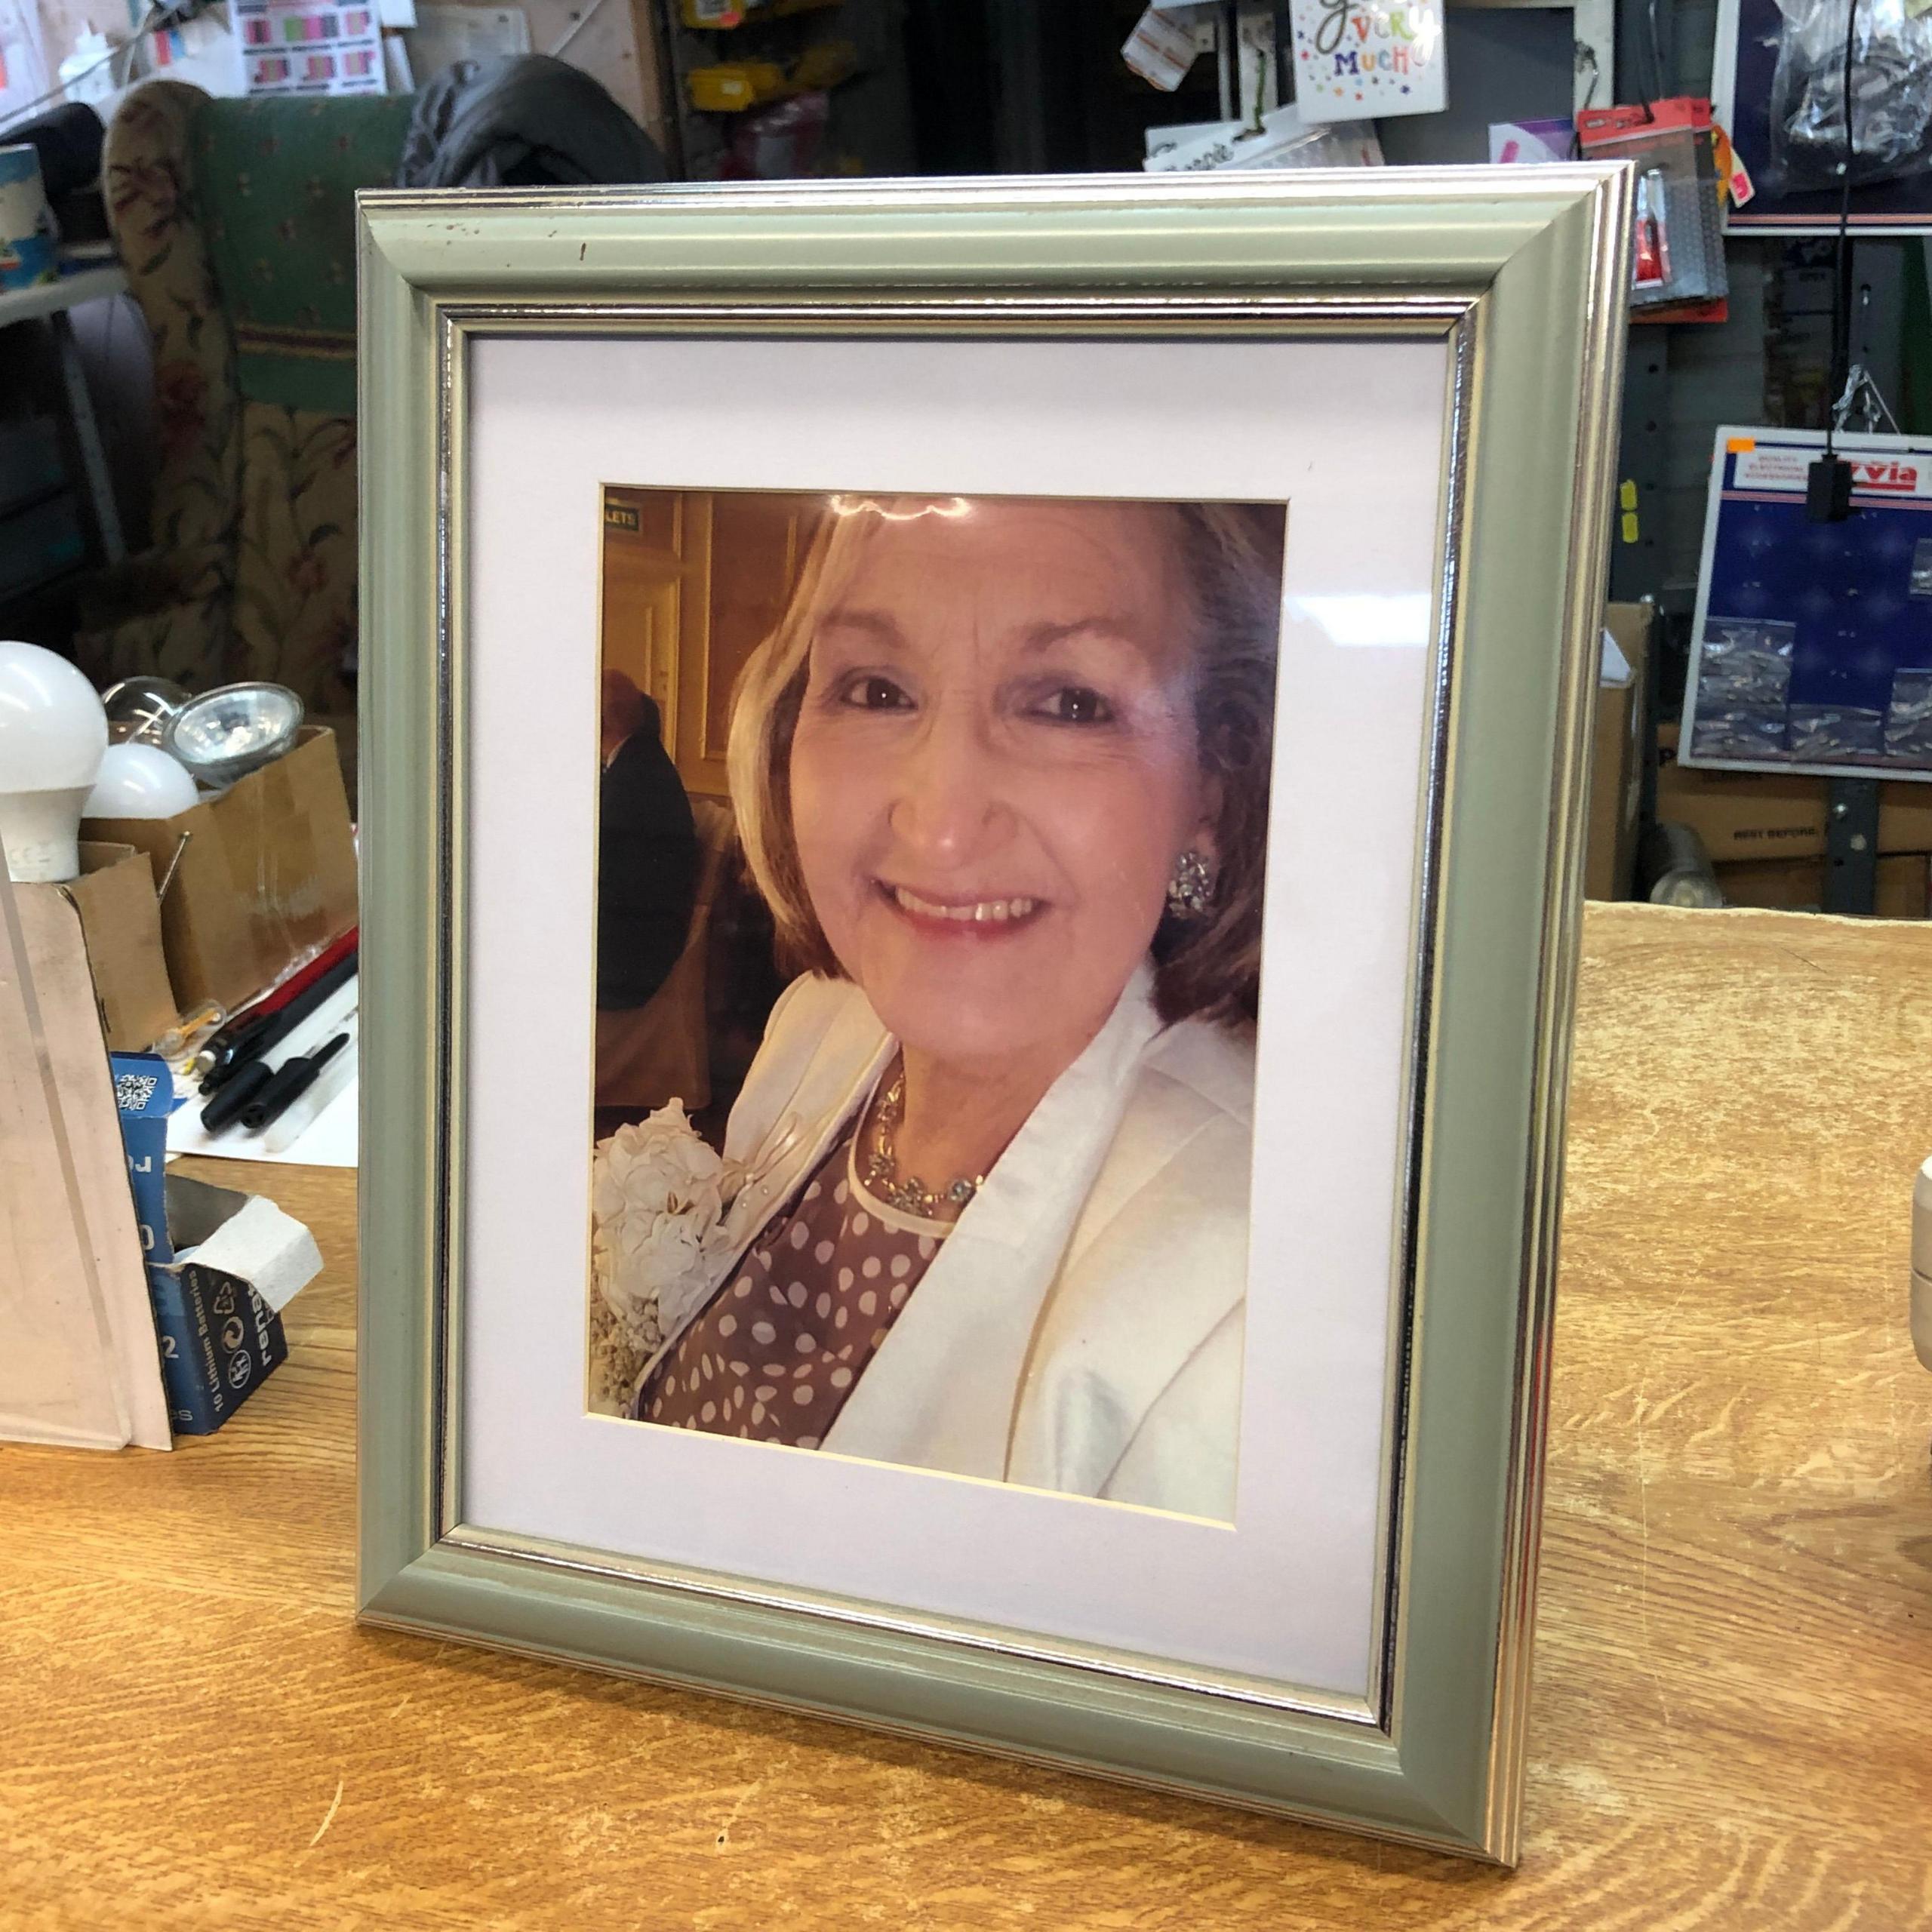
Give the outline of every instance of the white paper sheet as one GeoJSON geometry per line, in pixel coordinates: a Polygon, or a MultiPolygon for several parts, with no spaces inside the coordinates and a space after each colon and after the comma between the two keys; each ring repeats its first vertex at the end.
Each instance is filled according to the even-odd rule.
{"type": "MultiPolygon", "coordinates": [[[[211,1136],[202,1129],[199,1115],[205,1102],[196,1089],[168,1121],[168,1149],[171,1158],[186,1154],[321,1167],[354,1168],[358,1158],[358,1080],[352,1077],[300,1137],[278,1150],[266,1144],[263,1133],[247,1131],[238,1122],[211,1136]]],[[[298,1027],[271,1054],[277,1066],[292,1054],[308,1052],[343,1029],[350,1033],[350,1053],[359,1046],[359,1029],[354,1010],[357,983],[353,982],[298,1027]]]]}
{"type": "Polygon", "coordinates": [[[416,5],[417,23],[405,36],[411,68],[419,85],[426,84],[442,70],[460,60],[490,59],[529,53],[532,45],[528,18],[520,7],[494,8],[421,4],[416,5]]]}

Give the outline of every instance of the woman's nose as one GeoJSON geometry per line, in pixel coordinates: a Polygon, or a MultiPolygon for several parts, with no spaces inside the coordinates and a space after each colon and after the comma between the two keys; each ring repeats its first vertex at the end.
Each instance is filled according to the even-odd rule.
{"type": "Polygon", "coordinates": [[[1011,813],[1004,799],[1001,761],[982,721],[965,706],[942,706],[930,714],[928,724],[906,744],[895,783],[890,820],[893,831],[909,851],[935,863],[955,866],[970,863],[995,846],[1011,825],[1011,813]]]}

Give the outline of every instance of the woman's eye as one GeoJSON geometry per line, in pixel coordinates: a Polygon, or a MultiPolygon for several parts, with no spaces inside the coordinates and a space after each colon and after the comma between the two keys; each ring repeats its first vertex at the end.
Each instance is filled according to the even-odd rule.
{"type": "Polygon", "coordinates": [[[843,702],[855,707],[870,710],[883,710],[907,708],[912,702],[904,690],[888,678],[875,675],[865,675],[854,678],[845,688],[843,702]]]}
{"type": "Polygon", "coordinates": [[[1072,724],[1091,724],[1111,721],[1114,714],[1106,698],[1090,688],[1073,686],[1061,688],[1049,695],[1041,708],[1054,721],[1072,724]]]}

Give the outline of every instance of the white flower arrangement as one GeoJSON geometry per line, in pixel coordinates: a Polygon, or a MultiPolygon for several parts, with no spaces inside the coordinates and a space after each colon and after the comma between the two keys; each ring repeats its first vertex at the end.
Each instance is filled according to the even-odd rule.
{"type": "Polygon", "coordinates": [[[734,1245],[725,1230],[729,1209],[752,1170],[718,1154],[692,1128],[681,1100],[675,1099],[641,1122],[621,1128],[594,1149],[592,1180],[592,1255],[595,1284],[591,1327],[593,1405],[609,1411],[621,1409],[640,1371],[662,1345],[706,1299],[731,1258],[734,1245]]]}

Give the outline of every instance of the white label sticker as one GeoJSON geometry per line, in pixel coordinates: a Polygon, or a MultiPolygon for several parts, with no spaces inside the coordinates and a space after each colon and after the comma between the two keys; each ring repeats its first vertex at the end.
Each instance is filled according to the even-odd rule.
{"type": "Polygon", "coordinates": [[[1121,51],[1129,67],[1152,85],[1164,91],[1173,91],[1186,76],[1198,54],[1196,38],[1191,25],[1149,6],[1143,13],[1121,51]]]}
{"type": "Polygon", "coordinates": [[[1210,125],[1189,139],[1151,149],[1143,167],[1149,171],[1195,171],[1227,168],[1280,170],[1294,168],[1380,165],[1383,158],[1374,128],[1362,123],[1352,128],[1310,127],[1303,122],[1292,103],[1263,114],[1260,130],[1245,128],[1239,122],[1210,125]]]}
{"type": "MultiPolygon", "coordinates": [[[[1916,454],[1841,451],[1840,454],[1851,464],[1854,493],[1910,499],[1932,498],[1932,461],[1916,454]]],[[[1804,494],[1811,464],[1822,452],[1820,446],[1771,446],[1758,448],[1737,454],[1731,485],[1732,489],[1804,494]]]]}

